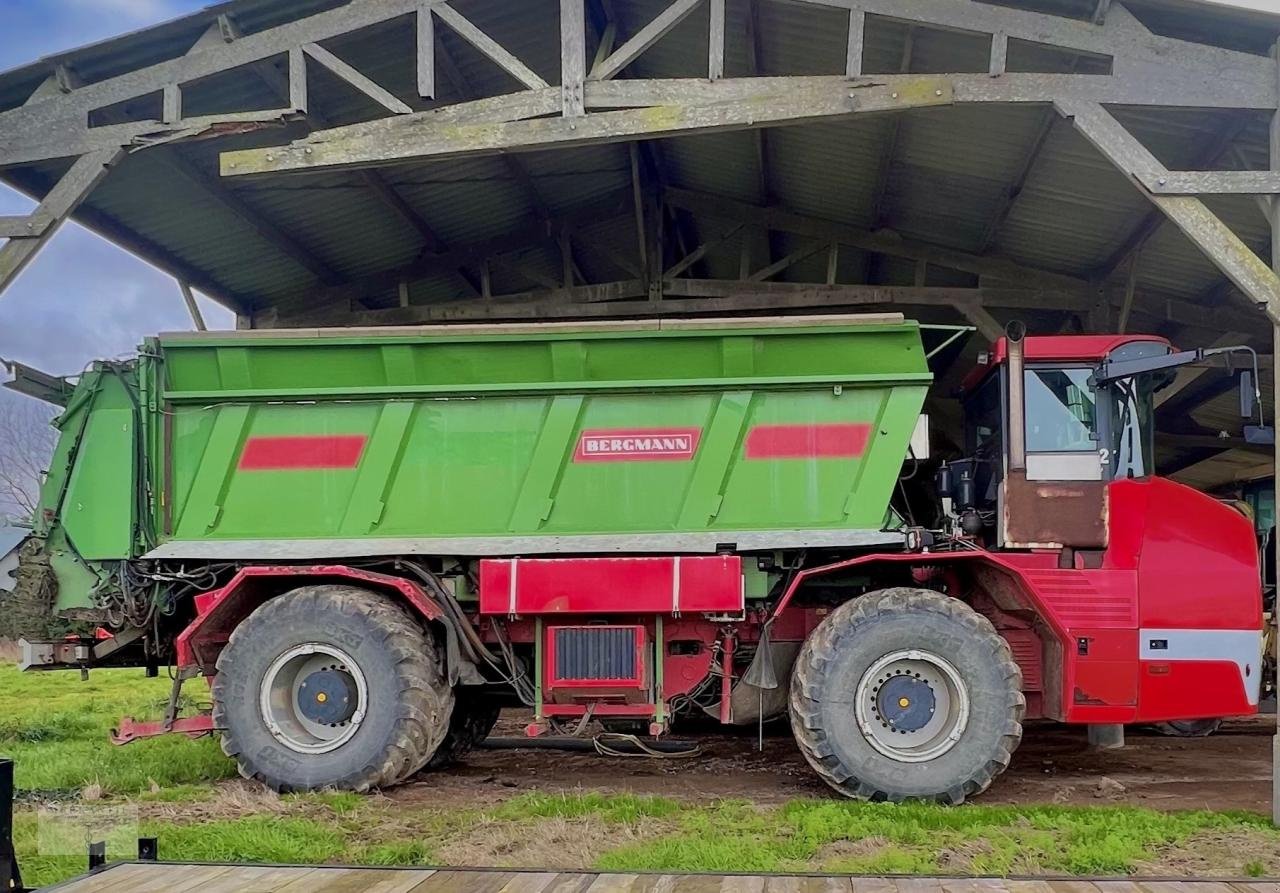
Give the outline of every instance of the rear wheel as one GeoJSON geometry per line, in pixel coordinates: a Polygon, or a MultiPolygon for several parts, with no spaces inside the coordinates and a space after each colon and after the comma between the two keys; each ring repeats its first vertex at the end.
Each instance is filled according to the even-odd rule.
{"type": "Polygon", "coordinates": [[[213,688],[215,726],[223,730],[223,751],[238,761],[240,772],[282,792],[331,788],[360,791],[395,784],[422,767],[434,755],[448,728],[453,699],[435,639],[403,608],[379,594],[344,585],[322,585],[300,588],[263,604],[238,626],[220,656],[213,688]]]}
{"type": "Polygon", "coordinates": [[[840,606],[816,629],[802,648],[792,675],[790,709],[793,731],[804,756],[823,779],[844,796],[873,800],[921,799],[957,803],[985,789],[1006,767],[1021,739],[1025,700],[1021,690],[1021,674],[1008,646],[989,621],[958,600],[927,590],[896,588],[872,593],[840,606]]]}
{"type": "Polygon", "coordinates": [[[463,759],[475,746],[489,736],[499,717],[501,708],[497,702],[470,691],[464,687],[458,690],[448,729],[444,739],[426,765],[427,771],[444,768],[463,759]]]}
{"type": "Polygon", "coordinates": [[[1199,720],[1178,720],[1155,724],[1154,728],[1161,734],[1172,737],[1197,738],[1206,737],[1218,731],[1222,723],[1222,719],[1201,719],[1199,720]]]}

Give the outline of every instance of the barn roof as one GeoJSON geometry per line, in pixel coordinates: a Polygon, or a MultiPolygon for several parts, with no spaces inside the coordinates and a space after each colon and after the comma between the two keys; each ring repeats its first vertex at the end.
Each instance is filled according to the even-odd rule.
{"type": "MultiPolygon", "coordinates": [[[[251,177],[223,176],[225,153],[293,144],[334,129],[381,126],[383,119],[516,96],[530,83],[560,84],[562,39],[559,0],[420,0],[434,11],[432,98],[422,97],[419,0],[233,0],[152,28],[70,51],[0,74],[0,178],[40,199],[74,169],[75,155],[108,132],[127,136],[127,148],[74,213],[75,218],[236,310],[251,325],[379,324],[477,318],[535,319],[708,312],[811,312],[891,304],[929,323],[975,321],[986,332],[1016,316],[1038,332],[1139,329],[1187,344],[1208,344],[1228,336],[1269,345],[1270,328],[1227,274],[1166,217],[1069,114],[1045,101],[959,101],[960,93],[1061,84],[1063,97],[1079,103],[1084,84],[1118,83],[1107,110],[1160,164],[1173,171],[1262,171],[1269,167],[1269,125],[1276,106],[1274,65],[1265,57],[1280,35],[1280,17],[1187,0],[1030,0],[1002,5],[971,0],[872,0],[866,8],[856,83],[888,87],[934,76],[946,100],[897,111],[683,135],[649,132],[630,140],[581,141],[251,177]],[[459,18],[523,66],[504,64],[457,23],[459,18]],[[290,86],[305,67],[305,114],[290,86]],[[247,45],[278,38],[275,53],[248,53],[247,45]],[[1184,65],[1189,94],[1167,75],[1184,65]],[[666,272],[656,293],[646,271],[656,266],[666,272]],[[113,85],[137,82],[139,89],[122,100],[113,85]],[[1006,43],[995,73],[992,34],[1006,43]],[[176,71],[172,83],[153,80],[156,72],[176,71]]],[[[807,84],[850,71],[850,1],[726,0],[721,87],[769,76],[807,84]]],[[[611,85],[706,82],[712,19],[701,11],[683,16],[625,65],[611,85]]],[[[586,62],[613,34],[612,50],[673,8],[715,9],[719,0],[586,0],[586,62]]],[[[1257,197],[1237,191],[1205,197],[1203,205],[1255,254],[1269,257],[1270,227],[1257,197]]],[[[1169,447],[1183,461],[1201,453],[1169,447]]]]}

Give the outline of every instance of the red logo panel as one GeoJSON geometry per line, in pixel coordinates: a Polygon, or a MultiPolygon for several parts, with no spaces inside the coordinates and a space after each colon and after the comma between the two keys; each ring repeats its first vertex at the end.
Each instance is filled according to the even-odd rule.
{"type": "Polygon", "coordinates": [[[646,429],[601,429],[584,431],[580,436],[574,456],[574,462],[641,461],[689,461],[695,455],[701,434],[701,428],[650,428],[646,429]]]}
{"type": "Polygon", "coordinates": [[[252,437],[247,440],[238,465],[240,470],[296,470],[351,469],[357,467],[367,441],[366,435],[301,435],[297,436],[272,436],[252,437]]]}
{"type": "Polygon", "coordinates": [[[844,458],[857,458],[864,454],[870,438],[872,425],[865,423],[835,423],[831,424],[810,424],[758,425],[749,431],[745,444],[745,459],[844,458]]]}

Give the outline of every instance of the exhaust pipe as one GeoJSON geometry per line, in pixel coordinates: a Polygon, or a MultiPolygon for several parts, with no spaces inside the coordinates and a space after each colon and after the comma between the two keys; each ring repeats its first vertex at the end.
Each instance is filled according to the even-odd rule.
{"type": "Polygon", "coordinates": [[[1006,328],[1006,347],[1007,351],[1009,407],[1008,411],[1009,429],[1009,471],[1014,472],[1026,472],[1025,387],[1025,365],[1024,342],[1026,327],[1022,322],[1012,321],[1006,328]]]}

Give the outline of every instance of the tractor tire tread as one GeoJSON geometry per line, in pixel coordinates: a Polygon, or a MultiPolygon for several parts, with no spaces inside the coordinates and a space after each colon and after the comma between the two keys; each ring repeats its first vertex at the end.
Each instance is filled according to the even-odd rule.
{"type": "Polygon", "coordinates": [[[401,605],[378,593],[343,584],[323,584],[299,588],[265,602],[234,629],[218,660],[213,689],[213,726],[222,730],[222,751],[237,761],[241,776],[254,779],[277,791],[294,790],[294,785],[248,754],[228,725],[221,681],[236,672],[238,646],[260,636],[268,637],[296,612],[303,616],[321,609],[370,626],[388,654],[394,656],[396,674],[400,682],[398,718],[394,735],[381,752],[350,773],[326,786],[360,792],[392,786],[417,771],[431,756],[441,740],[447,723],[433,722],[432,717],[450,709],[454,698],[443,667],[443,650],[434,637],[401,605]]]}
{"type": "Polygon", "coordinates": [[[1007,721],[1001,733],[1000,745],[985,765],[964,781],[933,797],[935,801],[955,805],[982,792],[1006,769],[1022,739],[1026,702],[1021,690],[1022,674],[1009,646],[989,620],[958,599],[932,591],[905,587],[895,587],[874,592],[841,604],[808,638],[795,662],[789,707],[793,731],[803,756],[820,777],[838,791],[856,799],[899,801],[905,797],[854,777],[846,767],[841,766],[823,730],[818,707],[822,698],[822,673],[845,641],[856,634],[858,626],[881,614],[928,613],[941,615],[963,626],[982,640],[980,647],[989,647],[996,659],[1006,686],[1007,721]]]}

